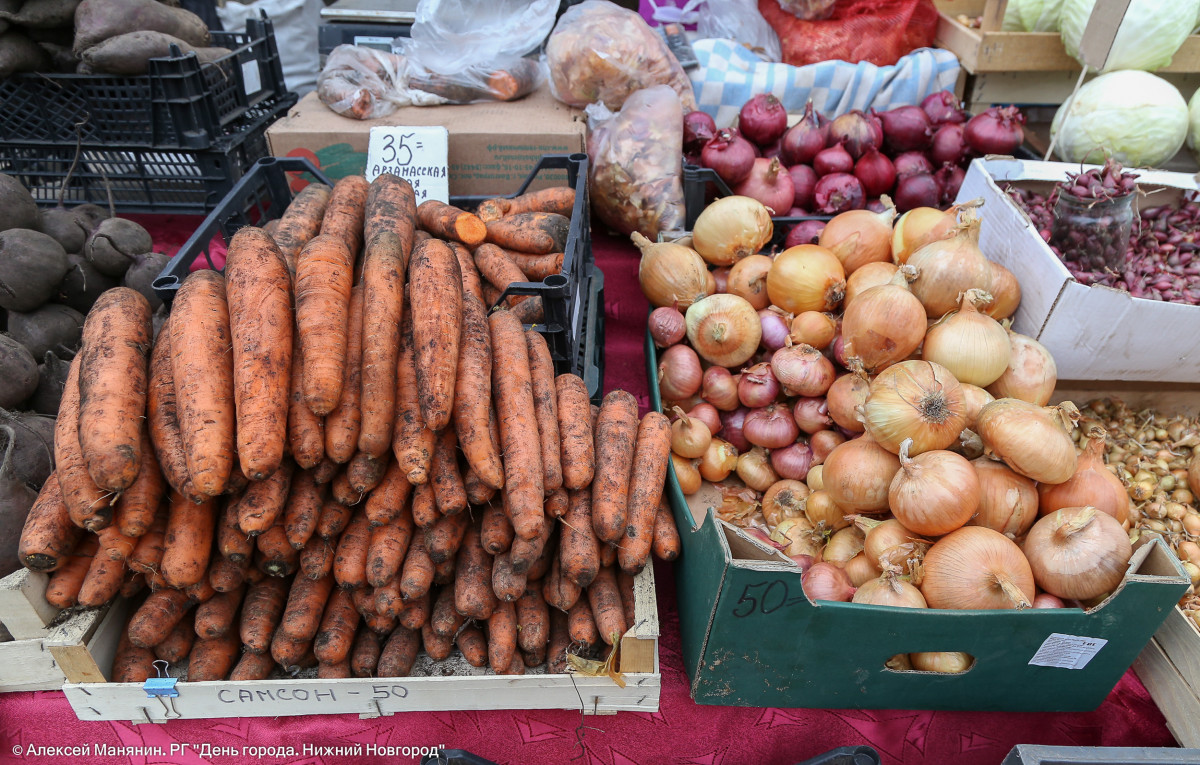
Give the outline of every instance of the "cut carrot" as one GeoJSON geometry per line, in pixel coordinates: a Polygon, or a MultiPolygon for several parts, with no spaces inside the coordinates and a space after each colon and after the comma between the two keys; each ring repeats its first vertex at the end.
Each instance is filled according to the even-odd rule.
{"type": "Polygon", "coordinates": [[[472,249],[482,243],[488,235],[488,228],[478,217],[459,208],[434,200],[428,200],[417,206],[417,215],[421,227],[436,237],[458,241],[472,249]]]}

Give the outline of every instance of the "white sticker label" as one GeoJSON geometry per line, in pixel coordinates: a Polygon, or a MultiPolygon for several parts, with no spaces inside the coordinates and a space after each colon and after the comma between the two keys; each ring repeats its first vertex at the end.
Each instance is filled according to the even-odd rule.
{"type": "Polygon", "coordinates": [[[1028,664],[1032,665],[1070,669],[1083,669],[1100,651],[1108,641],[1104,639],[1070,635],[1057,633],[1052,633],[1043,643],[1028,664]]]}
{"type": "Polygon", "coordinates": [[[430,199],[448,203],[448,130],[440,126],[383,126],[371,128],[365,177],[369,182],[387,171],[410,182],[413,187],[417,204],[430,199]]]}
{"type": "Polygon", "coordinates": [[[391,52],[394,38],[390,37],[376,36],[355,36],[353,39],[353,45],[358,46],[362,46],[375,48],[391,52]]]}
{"type": "Polygon", "coordinates": [[[262,88],[262,81],[257,60],[253,60],[245,62],[241,65],[245,90],[247,96],[251,96],[259,92],[262,88]]]}

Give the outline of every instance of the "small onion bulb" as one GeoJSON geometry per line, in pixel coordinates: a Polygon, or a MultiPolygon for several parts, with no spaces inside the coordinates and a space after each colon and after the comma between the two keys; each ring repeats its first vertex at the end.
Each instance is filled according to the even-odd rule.
{"type": "Polygon", "coordinates": [[[979,310],[978,305],[991,303],[991,294],[973,288],[962,295],[959,310],[949,313],[927,330],[922,347],[922,358],[943,365],[962,383],[985,387],[996,381],[1008,368],[1011,352],[1007,331],[994,319],[979,310]]]}

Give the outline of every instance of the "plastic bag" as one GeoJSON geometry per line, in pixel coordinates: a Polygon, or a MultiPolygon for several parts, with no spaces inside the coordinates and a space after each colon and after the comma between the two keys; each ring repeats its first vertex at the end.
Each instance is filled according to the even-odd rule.
{"type": "Polygon", "coordinates": [[[448,102],[461,104],[487,100],[504,101],[516,100],[535,90],[541,83],[541,69],[536,61],[525,58],[514,58],[500,66],[499,61],[487,66],[479,65],[451,74],[443,74],[431,71],[423,67],[415,67],[413,61],[409,59],[408,80],[409,87],[444,97],[448,102]]]}
{"type": "Polygon", "coordinates": [[[779,37],[758,11],[756,0],[707,0],[706,4],[700,9],[697,30],[698,37],[728,39],[738,42],[765,61],[778,62],[782,59],[779,37]]]}
{"type": "Polygon", "coordinates": [[[803,21],[782,9],[777,0],[758,0],[759,11],[779,36],[782,48],[782,61],[797,67],[834,59],[854,63],[863,61],[882,66],[894,64],[903,56],[916,49],[933,45],[939,14],[932,0],[843,0],[838,3],[831,18],[819,21],[803,21]]]}
{"type": "Polygon", "coordinates": [[[586,108],[589,119],[588,153],[591,159],[590,195],[596,215],[606,224],[624,234],[638,231],[653,240],[659,232],[683,228],[685,216],[682,182],[682,134],[683,108],[676,92],[665,84],[637,91],[627,98],[619,113],[614,114],[600,102],[586,108]]]}
{"type": "Polygon", "coordinates": [[[448,103],[444,97],[408,88],[407,61],[404,56],[361,46],[339,45],[331,52],[318,79],[318,95],[321,101],[338,114],[359,119],[370,119],[386,116],[399,107],[411,105],[427,106],[448,103]]]}
{"type": "Polygon", "coordinates": [[[561,101],[578,108],[599,102],[611,110],[621,109],[627,98],[636,91],[661,84],[668,85],[676,91],[685,112],[695,110],[695,99],[690,81],[662,38],[651,29],[639,15],[605,0],[585,0],[565,11],[546,44],[546,58],[549,66],[552,93],[561,101]]]}
{"type": "Polygon", "coordinates": [[[781,8],[799,19],[809,21],[827,19],[833,15],[836,0],[777,0],[781,8]]]}

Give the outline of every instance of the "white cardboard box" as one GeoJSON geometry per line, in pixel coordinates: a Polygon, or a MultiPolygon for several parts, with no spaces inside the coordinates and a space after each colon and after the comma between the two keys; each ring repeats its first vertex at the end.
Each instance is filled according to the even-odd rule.
{"type": "MultiPolygon", "coordinates": [[[[972,161],[957,198],[959,202],[983,197],[980,248],[987,257],[1014,272],[1023,294],[1012,329],[1037,339],[1053,354],[1060,379],[1083,380],[1194,382],[1200,379],[1200,307],[1130,297],[1127,293],[1105,287],[1080,285],[1044,242],[1024,212],[1002,190],[1009,183],[1046,192],[1069,172],[1080,172],[1081,165],[990,157],[972,161]]],[[[1151,192],[1147,204],[1162,205],[1199,188],[1195,177],[1180,173],[1139,170],[1139,190],[1151,192]]]]}

